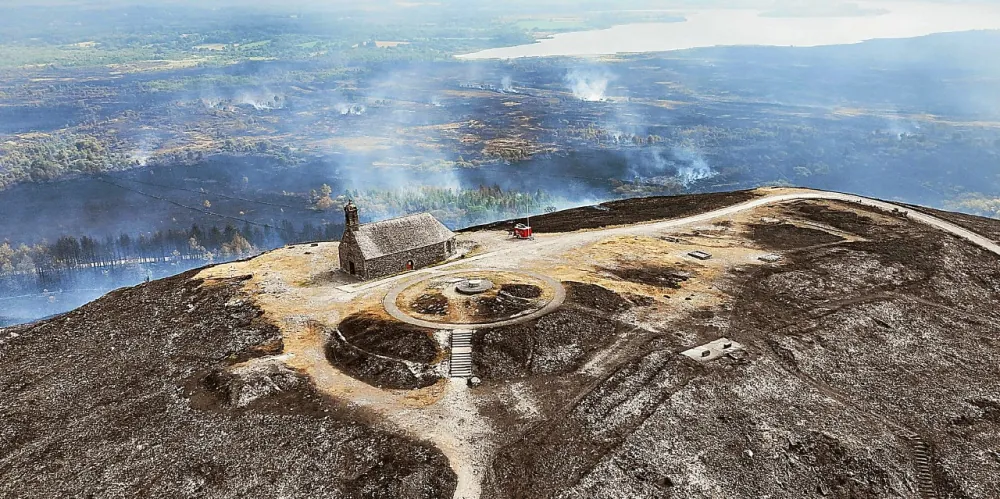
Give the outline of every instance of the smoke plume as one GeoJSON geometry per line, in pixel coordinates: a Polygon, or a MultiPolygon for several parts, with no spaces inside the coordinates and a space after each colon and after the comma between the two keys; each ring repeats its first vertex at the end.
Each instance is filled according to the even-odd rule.
{"type": "Polygon", "coordinates": [[[565,82],[569,89],[578,99],[589,102],[599,102],[607,100],[607,90],[609,85],[614,78],[614,76],[605,71],[589,69],[591,70],[584,70],[574,69],[567,74],[565,78],[565,82]]]}
{"type": "Polygon", "coordinates": [[[518,93],[513,87],[512,78],[509,76],[504,76],[501,81],[501,91],[504,93],[518,93]]]}
{"type": "Polygon", "coordinates": [[[700,180],[711,178],[719,174],[709,166],[707,161],[699,151],[695,149],[686,147],[673,148],[673,154],[680,162],[676,168],[676,175],[679,181],[686,187],[700,180]]]}

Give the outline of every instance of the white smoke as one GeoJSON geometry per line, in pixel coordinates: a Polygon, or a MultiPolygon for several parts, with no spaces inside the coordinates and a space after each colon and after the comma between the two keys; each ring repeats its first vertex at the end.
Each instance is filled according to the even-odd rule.
{"type": "Polygon", "coordinates": [[[243,91],[239,92],[234,100],[239,105],[248,105],[253,107],[257,110],[272,110],[284,108],[284,97],[273,93],[266,89],[259,89],[261,90],[243,91]]]}
{"type": "Polygon", "coordinates": [[[708,162],[696,147],[689,145],[668,148],[656,147],[647,149],[634,162],[630,162],[628,173],[624,179],[665,185],[670,184],[678,184],[685,188],[690,188],[696,182],[717,176],[720,173],[712,169],[708,162]]]}
{"type": "Polygon", "coordinates": [[[519,93],[513,87],[512,77],[508,76],[504,76],[501,81],[501,92],[506,93],[519,93]]]}
{"type": "Polygon", "coordinates": [[[130,158],[134,161],[136,165],[143,167],[147,165],[150,159],[151,159],[156,148],[155,138],[148,136],[142,136],[139,140],[136,148],[129,153],[130,158]]]}
{"type": "Polygon", "coordinates": [[[205,107],[209,109],[218,109],[222,107],[226,100],[219,97],[202,97],[200,100],[205,107]]]}
{"type": "Polygon", "coordinates": [[[607,100],[607,90],[610,83],[615,77],[605,71],[593,70],[577,70],[569,71],[565,78],[565,82],[574,95],[581,100],[589,102],[601,102],[607,100]]]}
{"type": "Polygon", "coordinates": [[[714,171],[699,151],[693,148],[685,147],[673,148],[673,156],[686,163],[676,166],[676,176],[681,183],[686,187],[700,180],[711,178],[719,174],[714,171]]]}
{"type": "Polygon", "coordinates": [[[901,140],[909,136],[915,135],[916,133],[920,131],[920,125],[911,121],[904,121],[900,119],[890,119],[888,122],[887,133],[895,136],[897,140],[901,140]]]}
{"type": "Polygon", "coordinates": [[[366,107],[362,104],[338,103],[335,107],[341,115],[352,115],[357,116],[364,115],[366,111],[366,107]]]}

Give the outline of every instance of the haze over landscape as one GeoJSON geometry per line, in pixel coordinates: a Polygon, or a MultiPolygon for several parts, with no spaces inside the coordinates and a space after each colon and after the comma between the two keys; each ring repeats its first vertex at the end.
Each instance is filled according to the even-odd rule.
{"type": "Polygon", "coordinates": [[[27,320],[67,310],[114,287],[298,240],[336,236],[340,223],[330,210],[348,197],[357,197],[371,219],[428,209],[454,227],[633,195],[705,191],[781,183],[852,191],[992,214],[997,186],[995,147],[1000,98],[994,52],[995,31],[958,31],[997,28],[1000,17],[996,3],[963,2],[670,4],[636,1],[620,5],[544,3],[483,4],[466,10],[443,4],[348,3],[214,2],[85,2],[7,3],[4,8],[0,165],[1,226],[9,247],[0,252],[5,321],[27,320]],[[81,259],[80,237],[87,237],[90,257],[81,259]],[[933,34],[925,38],[855,42],[933,34]],[[562,56],[605,54],[597,59],[562,56]]]}
{"type": "Polygon", "coordinates": [[[0,497],[369,498],[819,498],[994,499],[1000,496],[1000,64],[1000,1],[620,0],[334,0],[8,0],[0,9],[0,497]]]}

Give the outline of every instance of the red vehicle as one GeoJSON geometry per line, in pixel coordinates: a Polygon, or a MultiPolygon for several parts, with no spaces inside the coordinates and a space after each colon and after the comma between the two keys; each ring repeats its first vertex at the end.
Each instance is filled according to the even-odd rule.
{"type": "Polygon", "coordinates": [[[511,236],[517,239],[534,239],[533,234],[532,228],[526,224],[517,223],[510,232],[511,236]]]}

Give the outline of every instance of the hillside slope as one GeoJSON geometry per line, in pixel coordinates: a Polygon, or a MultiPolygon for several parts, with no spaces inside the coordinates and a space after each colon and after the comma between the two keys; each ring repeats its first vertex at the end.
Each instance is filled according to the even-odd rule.
{"type": "Polygon", "coordinates": [[[440,452],[424,444],[376,428],[369,415],[322,397],[303,374],[265,357],[282,351],[281,332],[260,318],[260,311],[242,296],[239,278],[205,284],[190,273],[121,290],[61,317],[31,325],[0,330],[0,478],[0,496],[7,497],[319,497],[442,497],[454,490],[454,476],[440,452]]]}
{"type": "MultiPolygon", "coordinates": [[[[465,257],[436,267],[363,284],[335,271],[337,243],[286,247],[246,261],[212,267],[116,292],[69,314],[0,333],[0,496],[343,497],[818,497],[993,498],[1000,492],[1000,391],[1000,310],[1000,256],[972,235],[848,198],[817,199],[812,191],[760,190],[721,196],[738,207],[681,197],[617,202],[613,211],[642,217],[643,224],[593,218],[586,210],[546,215],[552,232],[519,242],[488,226],[459,235],[465,257]],[[495,289],[477,296],[459,296],[449,289],[462,278],[490,279],[495,289]],[[468,355],[478,386],[449,375],[452,356],[468,355]],[[705,357],[700,348],[716,340],[729,348],[705,357]],[[451,349],[457,336],[470,343],[468,354],[451,349]],[[709,260],[692,258],[694,250],[709,252],[709,260]]],[[[976,231],[1000,227],[999,222],[967,217],[951,218],[976,231]]]]}

